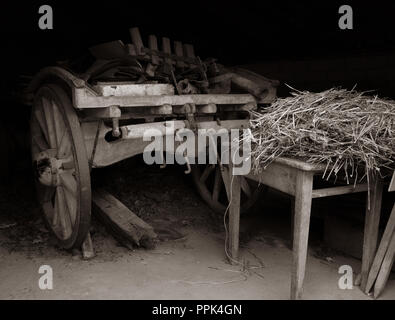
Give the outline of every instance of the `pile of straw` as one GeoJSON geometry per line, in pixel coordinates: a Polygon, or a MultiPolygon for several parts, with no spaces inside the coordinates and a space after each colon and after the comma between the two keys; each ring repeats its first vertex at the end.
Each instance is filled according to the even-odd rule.
{"type": "Polygon", "coordinates": [[[357,183],[367,178],[368,183],[370,174],[378,173],[383,176],[384,168],[395,170],[395,101],[380,99],[376,96],[369,96],[354,90],[332,89],[320,93],[302,92],[294,89],[291,97],[279,99],[262,112],[253,112],[251,123],[252,137],[252,154],[253,170],[260,171],[278,157],[289,157],[304,160],[310,163],[325,164],[327,169],[323,177],[337,176],[341,173],[347,183],[357,183]]]}

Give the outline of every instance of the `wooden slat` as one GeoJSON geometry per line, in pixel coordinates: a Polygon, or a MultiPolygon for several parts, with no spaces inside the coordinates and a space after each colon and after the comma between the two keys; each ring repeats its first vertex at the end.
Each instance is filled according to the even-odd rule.
{"type": "Polygon", "coordinates": [[[388,279],[391,272],[393,263],[394,263],[395,251],[395,235],[393,232],[391,241],[385,256],[382,263],[381,268],[376,281],[374,288],[374,298],[377,298],[382,292],[388,279]]]}
{"type": "Polygon", "coordinates": [[[135,45],[137,54],[140,55],[144,54],[143,53],[143,49],[144,45],[141,37],[139,29],[136,27],[129,29],[129,30],[133,44],[135,45]]]}
{"type": "MultiPolygon", "coordinates": [[[[182,43],[178,41],[174,41],[174,52],[178,57],[182,57],[183,55],[183,47],[182,43]]],[[[185,66],[185,63],[181,60],[177,60],[176,63],[177,67],[182,68],[186,67],[185,66]]]]}
{"type": "Polygon", "coordinates": [[[362,192],[364,192],[368,190],[368,185],[366,184],[357,184],[355,187],[351,185],[336,187],[325,188],[313,190],[312,197],[313,198],[318,198],[332,196],[346,194],[362,192]]]}
{"type": "MultiPolygon", "coordinates": [[[[158,50],[158,46],[157,39],[155,35],[149,35],[148,41],[148,45],[149,49],[157,51],[158,50]]],[[[159,58],[156,54],[152,54],[152,63],[155,65],[159,64],[159,58]]]]}
{"type": "Polygon", "coordinates": [[[136,48],[134,44],[127,44],[127,52],[129,55],[136,56],[137,54],[136,48]]]}
{"type": "MultiPolygon", "coordinates": [[[[165,37],[163,37],[162,40],[162,48],[163,52],[170,55],[171,53],[171,48],[170,39],[165,37]]],[[[165,61],[166,63],[171,64],[172,64],[172,59],[167,57],[166,56],[165,61]]]]}

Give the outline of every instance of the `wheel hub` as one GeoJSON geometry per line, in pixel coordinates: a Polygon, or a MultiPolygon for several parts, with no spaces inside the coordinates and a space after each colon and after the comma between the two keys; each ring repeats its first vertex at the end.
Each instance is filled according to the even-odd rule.
{"type": "Polygon", "coordinates": [[[56,158],[55,153],[51,148],[38,154],[34,162],[35,166],[36,177],[41,184],[51,187],[55,187],[59,185],[59,174],[63,169],[63,161],[56,158]]]}

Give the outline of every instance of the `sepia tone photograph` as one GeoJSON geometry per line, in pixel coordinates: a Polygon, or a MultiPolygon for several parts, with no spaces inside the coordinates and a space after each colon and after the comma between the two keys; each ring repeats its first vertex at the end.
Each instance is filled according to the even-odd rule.
{"type": "Polygon", "coordinates": [[[95,1],[15,1],[6,1],[1,8],[0,151],[0,300],[151,300],[145,311],[148,316],[196,319],[201,316],[251,318],[247,301],[278,300],[395,300],[395,12],[394,2],[320,1],[95,1]]]}

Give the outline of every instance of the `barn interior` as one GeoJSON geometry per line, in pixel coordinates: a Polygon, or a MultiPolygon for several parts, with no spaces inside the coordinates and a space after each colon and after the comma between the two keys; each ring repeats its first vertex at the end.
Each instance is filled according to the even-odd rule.
{"type": "MultiPolygon", "coordinates": [[[[350,2],[353,12],[353,30],[343,30],[338,27],[340,1],[321,2],[313,1],[264,1],[129,2],[115,1],[46,1],[53,8],[53,30],[41,30],[38,26],[40,2],[7,1],[0,13],[2,47],[0,89],[1,108],[0,127],[0,299],[288,299],[292,253],[291,198],[270,188],[240,219],[240,253],[244,268],[229,264],[224,249],[226,235],[222,215],[215,212],[200,198],[184,166],[169,165],[165,168],[144,163],[141,156],[136,156],[105,168],[93,169],[91,173],[92,187],[106,187],[127,207],[156,230],[159,239],[153,249],[125,247],[116,240],[94,214],[90,230],[96,257],[85,261],[78,252],[61,248],[45,224],[36,198],[30,151],[30,107],[23,103],[22,91],[40,69],[70,60],[89,57],[88,47],[115,40],[130,42],[129,28],[138,27],[144,40],[151,34],[193,44],[197,55],[203,58],[213,57],[226,66],[240,66],[279,82],[277,97],[289,97],[290,87],[316,92],[335,87],[370,91],[375,95],[395,99],[395,40],[393,36],[395,4],[350,2]],[[54,290],[41,290],[37,285],[40,265],[51,265],[54,271],[54,290]]],[[[350,290],[343,290],[338,287],[340,265],[351,265],[356,279],[361,267],[366,195],[357,193],[313,200],[304,299],[372,299],[356,286],[350,290]]],[[[384,189],[380,225],[381,234],[393,207],[393,195],[384,189]]],[[[395,299],[395,276],[393,271],[381,299],[395,299]]]]}

